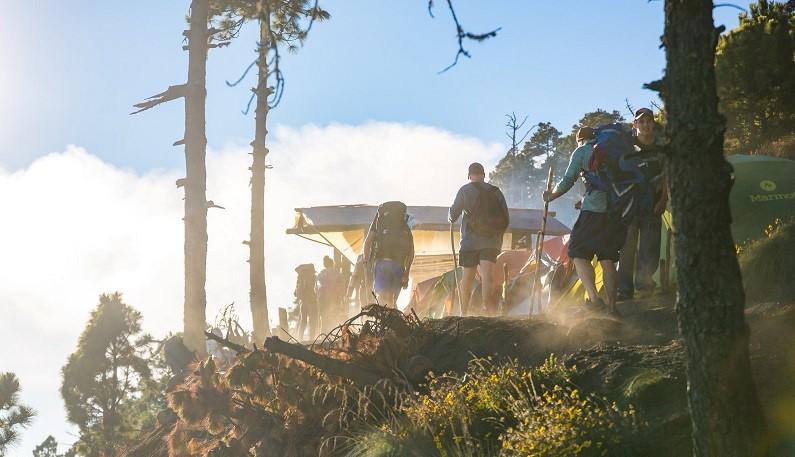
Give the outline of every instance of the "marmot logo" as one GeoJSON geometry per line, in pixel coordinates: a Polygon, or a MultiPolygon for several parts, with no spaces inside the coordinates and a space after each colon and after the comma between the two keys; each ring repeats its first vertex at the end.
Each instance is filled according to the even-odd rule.
{"type": "Polygon", "coordinates": [[[777,187],[775,183],[771,181],[765,180],[764,180],[759,183],[760,188],[765,191],[770,192],[774,191],[777,187]]]}

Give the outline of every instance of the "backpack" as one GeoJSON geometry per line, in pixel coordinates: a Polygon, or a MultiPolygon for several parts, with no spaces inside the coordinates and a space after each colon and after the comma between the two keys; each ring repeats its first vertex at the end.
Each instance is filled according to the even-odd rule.
{"type": "Polygon", "coordinates": [[[402,262],[408,257],[413,247],[413,238],[407,222],[406,205],[399,201],[390,201],[379,205],[373,225],[375,231],[374,240],[374,260],[388,258],[402,262]]]}
{"type": "Polygon", "coordinates": [[[622,124],[605,124],[594,129],[595,138],[588,143],[593,144],[593,150],[587,166],[583,173],[587,191],[598,190],[606,193],[607,199],[607,208],[610,215],[618,218],[622,224],[627,225],[635,216],[637,209],[639,196],[644,185],[644,172],[645,162],[641,159],[635,146],[631,133],[622,124]]]}
{"type": "Polygon", "coordinates": [[[340,300],[344,294],[341,274],[339,270],[326,268],[317,275],[317,286],[316,290],[319,300],[340,300]]]}
{"type": "Polygon", "coordinates": [[[468,222],[473,231],[480,236],[492,238],[503,235],[507,229],[509,224],[509,216],[507,210],[500,197],[498,188],[494,186],[484,186],[479,183],[474,183],[478,191],[478,194],[472,209],[468,214],[468,222]]]}
{"type": "Polygon", "coordinates": [[[295,288],[294,295],[297,301],[314,302],[316,299],[315,285],[316,279],[315,269],[313,264],[309,263],[310,264],[300,264],[295,270],[298,275],[295,288]]]}

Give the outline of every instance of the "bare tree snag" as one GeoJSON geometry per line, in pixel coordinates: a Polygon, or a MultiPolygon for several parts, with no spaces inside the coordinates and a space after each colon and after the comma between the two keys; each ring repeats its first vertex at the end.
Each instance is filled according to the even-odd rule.
{"type": "Polygon", "coordinates": [[[258,81],[255,91],[256,97],[255,122],[255,138],[252,144],[251,217],[249,248],[250,286],[250,306],[252,317],[254,341],[261,341],[270,334],[265,276],[265,244],[264,235],[265,217],[264,213],[265,197],[265,177],[267,149],[266,145],[268,105],[268,99],[272,91],[267,85],[269,71],[268,60],[268,52],[271,47],[270,8],[268,2],[261,1],[259,5],[259,15],[260,35],[257,64],[258,68],[258,81]]]}
{"type": "Polygon", "coordinates": [[[185,150],[186,170],[185,197],[185,239],[184,243],[185,267],[184,336],[186,346],[201,356],[206,355],[204,332],[206,317],[206,289],[207,236],[206,159],[205,109],[206,99],[206,70],[208,45],[209,0],[192,0],[191,4],[190,27],[187,33],[189,62],[185,101],[185,150]]]}

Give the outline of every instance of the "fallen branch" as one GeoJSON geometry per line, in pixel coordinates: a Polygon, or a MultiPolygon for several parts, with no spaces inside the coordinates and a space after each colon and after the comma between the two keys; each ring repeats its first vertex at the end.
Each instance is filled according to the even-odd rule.
{"type": "Polygon", "coordinates": [[[238,354],[246,353],[251,352],[251,350],[241,345],[232,342],[225,338],[216,335],[208,331],[204,331],[205,336],[209,339],[213,340],[217,342],[223,346],[228,348],[234,351],[238,354]]]}
{"type": "Polygon", "coordinates": [[[269,351],[287,356],[313,366],[330,375],[340,377],[351,381],[358,386],[375,385],[382,377],[363,369],[354,364],[331,358],[317,353],[298,345],[288,343],[275,336],[272,336],[265,339],[264,344],[264,348],[269,351]]]}

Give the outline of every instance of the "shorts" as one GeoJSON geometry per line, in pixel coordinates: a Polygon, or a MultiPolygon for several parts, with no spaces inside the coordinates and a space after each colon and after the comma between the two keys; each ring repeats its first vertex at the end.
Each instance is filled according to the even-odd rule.
{"type": "Polygon", "coordinates": [[[402,263],[391,259],[386,258],[378,261],[375,266],[374,271],[374,290],[376,294],[391,293],[396,293],[401,290],[403,277],[405,273],[405,269],[402,263]]]}
{"type": "Polygon", "coordinates": [[[500,249],[487,248],[485,249],[466,251],[459,251],[459,257],[460,255],[459,264],[461,267],[468,268],[474,267],[478,265],[480,261],[496,262],[496,259],[500,252],[500,249]]]}
{"type": "Polygon", "coordinates": [[[621,225],[617,218],[609,217],[607,213],[602,213],[582,210],[572,230],[568,251],[568,257],[592,260],[595,255],[599,261],[606,260],[619,261],[619,251],[625,243],[627,232],[627,228],[621,225]]]}

